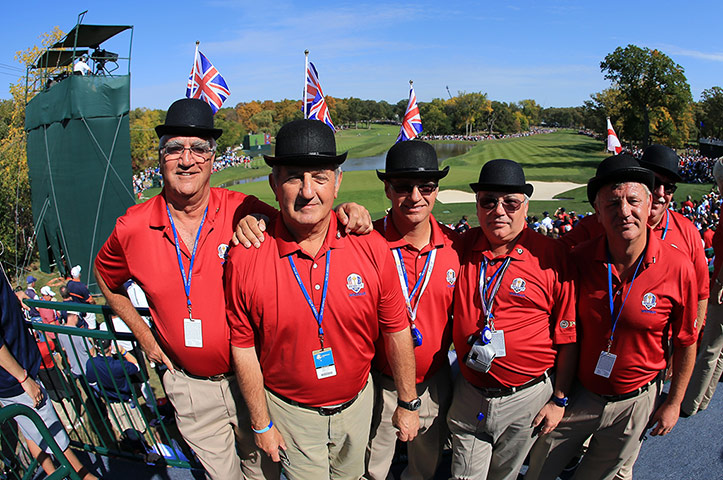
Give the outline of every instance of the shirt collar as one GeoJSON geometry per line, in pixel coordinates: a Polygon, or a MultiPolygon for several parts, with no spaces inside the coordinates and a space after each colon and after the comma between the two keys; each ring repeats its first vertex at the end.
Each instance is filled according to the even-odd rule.
{"type": "MultiPolygon", "coordinates": [[[[533,240],[532,236],[536,234],[531,229],[526,226],[525,225],[517,241],[508,256],[515,260],[529,260],[530,256],[528,247],[533,240]]],[[[477,238],[472,248],[473,251],[479,251],[490,260],[493,258],[490,251],[491,250],[491,246],[487,238],[484,234],[480,227],[477,238]]],[[[496,257],[500,259],[504,257],[496,257]]]]}
{"type": "MultiPolygon", "coordinates": [[[[149,217],[149,226],[157,228],[170,229],[170,222],[168,218],[167,207],[167,203],[164,191],[163,191],[148,201],[152,202],[151,211],[149,217]]],[[[220,196],[220,189],[211,187],[209,197],[208,212],[205,220],[209,225],[213,225],[220,208],[221,201],[220,196]]]]}
{"type": "MultiPolygon", "coordinates": [[[[301,248],[295,240],[283,221],[282,216],[278,215],[274,220],[274,225],[273,229],[280,258],[298,252],[302,252],[301,248]]],[[[322,246],[317,254],[317,258],[328,250],[334,248],[344,248],[346,234],[344,230],[339,228],[338,219],[334,211],[330,211],[331,218],[328,230],[322,246]]]]}
{"type": "MultiPolygon", "coordinates": [[[[387,215],[383,220],[384,229],[383,230],[383,234],[388,244],[392,249],[397,248],[408,247],[413,248],[402,236],[398,231],[393,222],[390,215],[387,215]]],[[[428,245],[421,249],[420,253],[424,253],[434,248],[439,248],[443,247],[445,239],[444,233],[433,215],[430,214],[429,219],[432,231],[430,241],[428,245]]]]}
{"type": "MultiPolygon", "coordinates": [[[[644,253],[643,263],[642,267],[646,268],[655,263],[660,255],[661,241],[657,236],[653,234],[653,229],[648,226],[647,229],[647,244],[644,253]]],[[[607,238],[605,232],[596,240],[596,244],[594,252],[594,259],[599,262],[606,263],[608,262],[607,249],[607,238]]]]}

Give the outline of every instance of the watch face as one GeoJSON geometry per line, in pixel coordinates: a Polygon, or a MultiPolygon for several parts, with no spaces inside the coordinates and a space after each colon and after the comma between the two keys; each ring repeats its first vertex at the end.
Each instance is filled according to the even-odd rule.
{"type": "Polygon", "coordinates": [[[417,398],[410,402],[410,409],[413,410],[418,410],[421,406],[421,399],[419,398],[417,398]]]}

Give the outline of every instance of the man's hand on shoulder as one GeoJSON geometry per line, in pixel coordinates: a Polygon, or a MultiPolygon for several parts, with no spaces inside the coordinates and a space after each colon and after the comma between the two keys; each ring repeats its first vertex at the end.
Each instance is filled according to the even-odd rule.
{"type": "Polygon", "coordinates": [[[260,214],[252,214],[242,218],[236,226],[231,242],[235,245],[241,244],[248,249],[253,245],[256,248],[260,248],[261,244],[265,239],[264,234],[269,218],[260,214]]]}
{"type": "Polygon", "coordinates": [[[373,230],[372,219],[367,209],[361,205],[351,202],[347,202],[339,205],[334,209],[341,223],[346,227],[345,229],[346,233],[351,233],[359,235],[364,235],[369,233],[373,230]]]}

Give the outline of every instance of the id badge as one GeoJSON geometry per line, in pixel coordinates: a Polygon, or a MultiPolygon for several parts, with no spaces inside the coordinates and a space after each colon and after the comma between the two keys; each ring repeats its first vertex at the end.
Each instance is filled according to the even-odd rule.
{"type": "Polygon", "coordinates": [[[491,340],[490,344],[494,347],[496,354],[497,358],[506,356],[506,350],[504,338],[504,331],[500,330],[495,330],[497,331],[492,332],[491,340]]]}
{"type": "Polygon", "coordinates": [[[317,350],[312,352],[314,364],[318,380],[321,379],[335,376],[337,372],[334,362],[333,354],[331,348],[324,348],[326,349],[317,350]]]}
{"type": "Polygon", "coordinates": [[[184,318],[184,339],[186,347],[199,348],[203,348],[202,329],[202,323],[200,319],[184,318]]]}
{"type": "Polygon", "coordinates": [[[609,378],[616,360],[616,355],[605,351],[601,351],[594,373],[605,378],[609,378]]]}

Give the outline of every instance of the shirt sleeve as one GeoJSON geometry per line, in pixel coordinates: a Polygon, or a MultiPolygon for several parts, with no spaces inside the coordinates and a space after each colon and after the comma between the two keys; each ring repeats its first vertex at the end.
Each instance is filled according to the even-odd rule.
{"type": "Polygon", "coordinates": [[[698,301],[700,301],[708,299],[710,295],[710,275],[704,249],[702,240],[696,230],[693,235],[695,235],[692,241],[693,247],[691,254],[695,272],[695,275],[698,287],[698,301]]]}
{"type": "Polygon", "coordinates": [[[254,196],[246,196],[234,213],[233,224],[235,229],[235,227],[241,219],[248,215],[257,214],[265,215],[270,220],[274,219],[278,214],[278,211],[273,207],[260,200],[254,196]]]}
{"type": "Polygon", "coordinates": [[[558,345],[563,344],[576,343],[576,335],[575,280],[576,271],[573,267],[569,253],[560,245],[556,254],[559,266],[555,278],[555,283],[553,291],[553,297],[554,302],[550,319],[553,327],[553,342],[558,345]]]}
{"type": "Polygon", "coordinates": [[[409,326],[409,318],[391,251],[384,242],[383,247],[378,254],[380,259],[380,281],[381,289],[378,313],[380,328],[383,333],[393,333],[401,331],[409,326]]]}
{"type": "Polygon", "coordinates": [[[108,239],[100,250],[95,260],[95,269],[102,278],[110,290],[116,290],[122,287],[123,285],[131,276],[122,245],[120,241],[118,231],[121,224],[121,218],[108,239]]]}
{"type": "Polygon", "coordinates": [[[251,323],[245,303],[245,296],[241,289],[243,280],[245,276],[241,270],[239,255],[243,253],[241,248],[231,248],[227,261],[224,268],[224,284],[226,303],[226,316],[230,331],[230,341],[231,345],[239,348],[249,348],[255,346],[255,331],[251,323]]]}
{"type": "Polygon", "coordinates": [[[693,267],[687,262],[685,262],[681,271],[678,283],[680,290],[681,301],[673,307],[672,324],[672,337],[674,346],[682,348],[689,346],[695,343],[697,339],[697,327],[696,323],[697,315],[697,300],[699,297],[693,267]]]}

